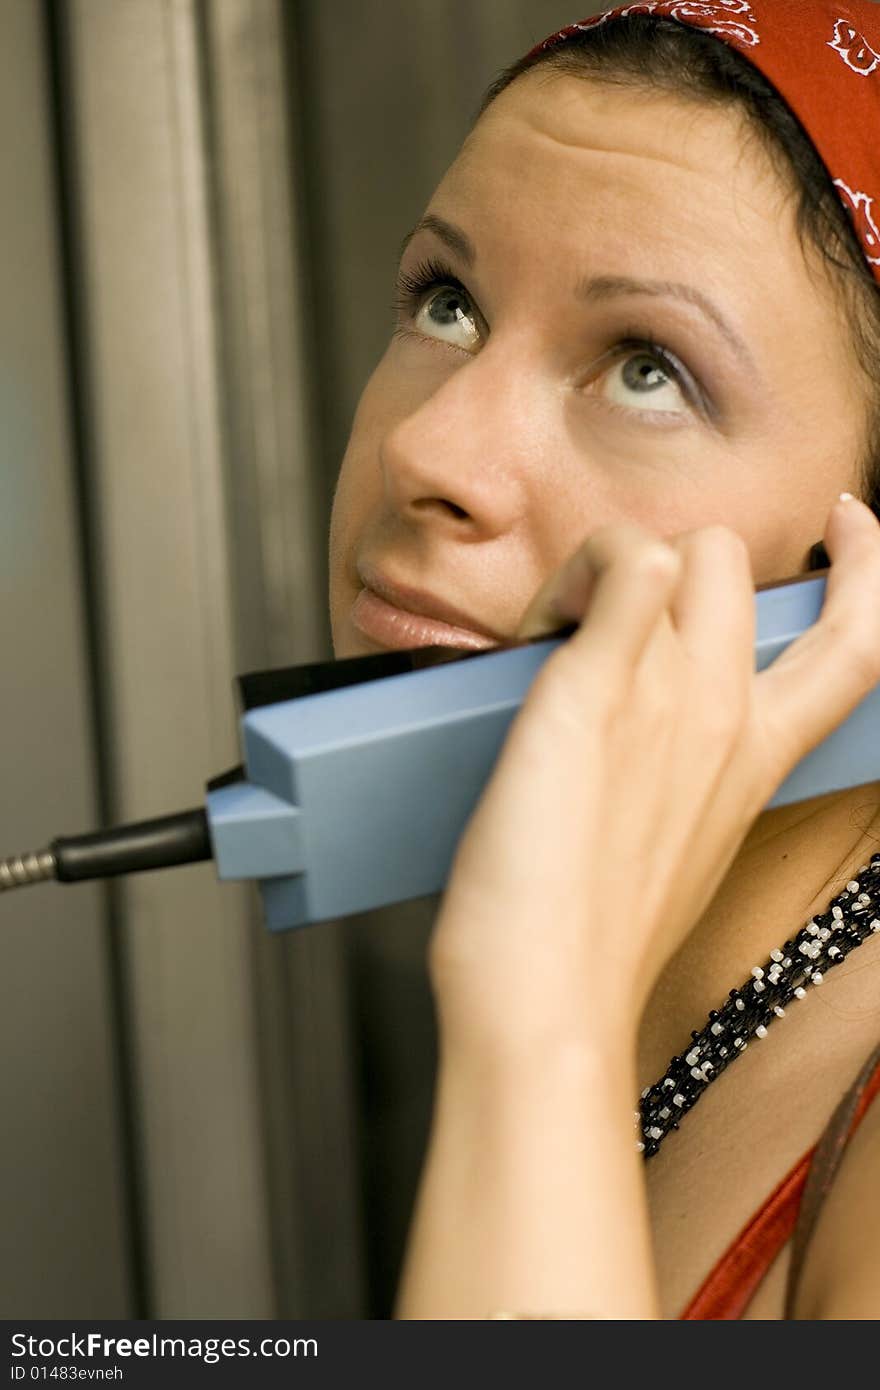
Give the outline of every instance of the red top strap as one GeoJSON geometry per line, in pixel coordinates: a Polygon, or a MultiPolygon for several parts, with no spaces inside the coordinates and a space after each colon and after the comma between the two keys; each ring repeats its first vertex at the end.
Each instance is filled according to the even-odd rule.
{"type": "MultiPolygon", "coordinates": [[[[735,1320],[741,1317],[777,1256],[794,1234],[804,1190],[818,1144],[807,1152],[782,1181],[724,1254],[681,1315],[679,1320],[735,1320]]],[[[845,1141],[852,1137],[872,1101],[880,1092],[880,1062],[862,1086],[845,1141]]]]}

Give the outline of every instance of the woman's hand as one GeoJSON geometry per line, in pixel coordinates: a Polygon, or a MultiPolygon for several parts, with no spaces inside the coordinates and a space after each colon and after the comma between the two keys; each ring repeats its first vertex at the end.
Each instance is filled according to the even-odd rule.
{"type": "Polygon", "coordinates": [[[713,899],[751,826],[790,771],[880,683],[880,526],[865,505],[854,500],[834,505],[824,536],[833,563],[821,619],[762,674],[754,674],[754,587],[746,545],[734,532],[716,525],[663,541],[630,524],[607,527],[592,535],[539,593],[520,625],[519,637],[540,636],[576,619],[581,627],[543,665],[511,729],[495,770],[459,845],[431,943],[429,961],[446,1046],[506,1048],[582,1037],[585,1017],[633,1033],[651,986],[713,899]]]}
{"type": "Polygon", "coordinates": [[[790,770],[880,682],[880,528],[867,508],[854,501],[834,508],[824,537],[833,562],[822,619],[760,676],[754,673],[754,588],[746,546],[732,531],[714,526],[664,542],[629,524],[593,535],[533,602],[519,634],[538,635],[578,620],[581,627],[544,664],[513,724],[483,797],[461,840],[432,937],[429,962],[439,1010],[441,1048],[432,1129],[398,1297],[397,1317],[486,1317],[500,1310],[565,1317],[658,1319],[660,1307],[642,1159],[635,1150],[636,1038],[639,1016],[658,974],[708,907],[752,823],[790,770]]]}

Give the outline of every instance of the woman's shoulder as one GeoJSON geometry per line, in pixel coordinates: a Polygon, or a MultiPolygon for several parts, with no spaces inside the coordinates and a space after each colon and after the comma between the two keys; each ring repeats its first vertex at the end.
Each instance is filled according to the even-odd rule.
{"type": "Polygon", "coordinates": [[[807,1249],[795,1307],[795,1317],[802,1320],[872,1320],[880,1318],[880,1094],[871,1102],[847,1147],[828,1194],[824,1200],[807,1249]]]}

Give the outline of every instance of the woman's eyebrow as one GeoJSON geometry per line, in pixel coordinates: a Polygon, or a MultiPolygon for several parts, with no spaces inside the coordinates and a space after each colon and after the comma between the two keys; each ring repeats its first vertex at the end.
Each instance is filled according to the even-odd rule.
{"type": "Polygon", "coordinates": [[[469,269],[476,262],[476,253],[473,243],[462,229],[435,214],[426,214],[404,238],[399,255],[401,260],[413,238],[422,231],[431,231],[453,251],[469,269]]]}
{"type": "Polygon", "coordinates": [[[647,280],[627,277],[604,276],[600,277],[588,277],[580,281],[576,289],[576,297],[583,300],[594,301],[634,295],[640,295],[661,298],[676,298],[692,305],[714,324],[742,361],[753,373],[758,374],[755,361],[744,340],[735,332],[714,302],[694,286],[679,282],[647,280]]]}
{"type": "MultiPolygon", "coordinates": [[[[757,369],[754,359],[744,340],[737,334],[711,299],[694,286],[679,282],[614,276],[586,277],[579,282],[575,292],[576,298],[592,302],[626,296],[639,295],[661,298],[676,298],[697,308],[720,332],[746,367],[757,376],[757,369]]],[[[433,232],[469,269],[475,265],[477,256],[473,242],[460,227],[435,214],[426,214],[404,238],[400,252],[401,260],[412,239],[423,230],[433,232]]]]}

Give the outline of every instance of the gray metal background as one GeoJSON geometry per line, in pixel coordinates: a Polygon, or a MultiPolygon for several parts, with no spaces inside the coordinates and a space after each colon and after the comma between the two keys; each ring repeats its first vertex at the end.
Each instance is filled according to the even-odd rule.
{"type": "MultiPolygon", "coordinates": [[[[0,758],[0,853],[39,847],[54,835],[198,805],[206,778],[238,760],[232,680],[237,671],[328,657],[325,548],[330,497],[358,394],[386,342],[395,252],[466,132],[481,92],[496,71],[557,25],[582,16],[561,0],[299,0],[0,0],[0,186],[4,192],[0,265],[0,758]]],[[[262,930],[252,888],[218,884],[205,865],[100,886],[40,887],[0,899],[0,1318],[387,1317],[428,1122],[435,1038],[422,957],[436,902],[430,900],[275,939],[262,930]]]]}

